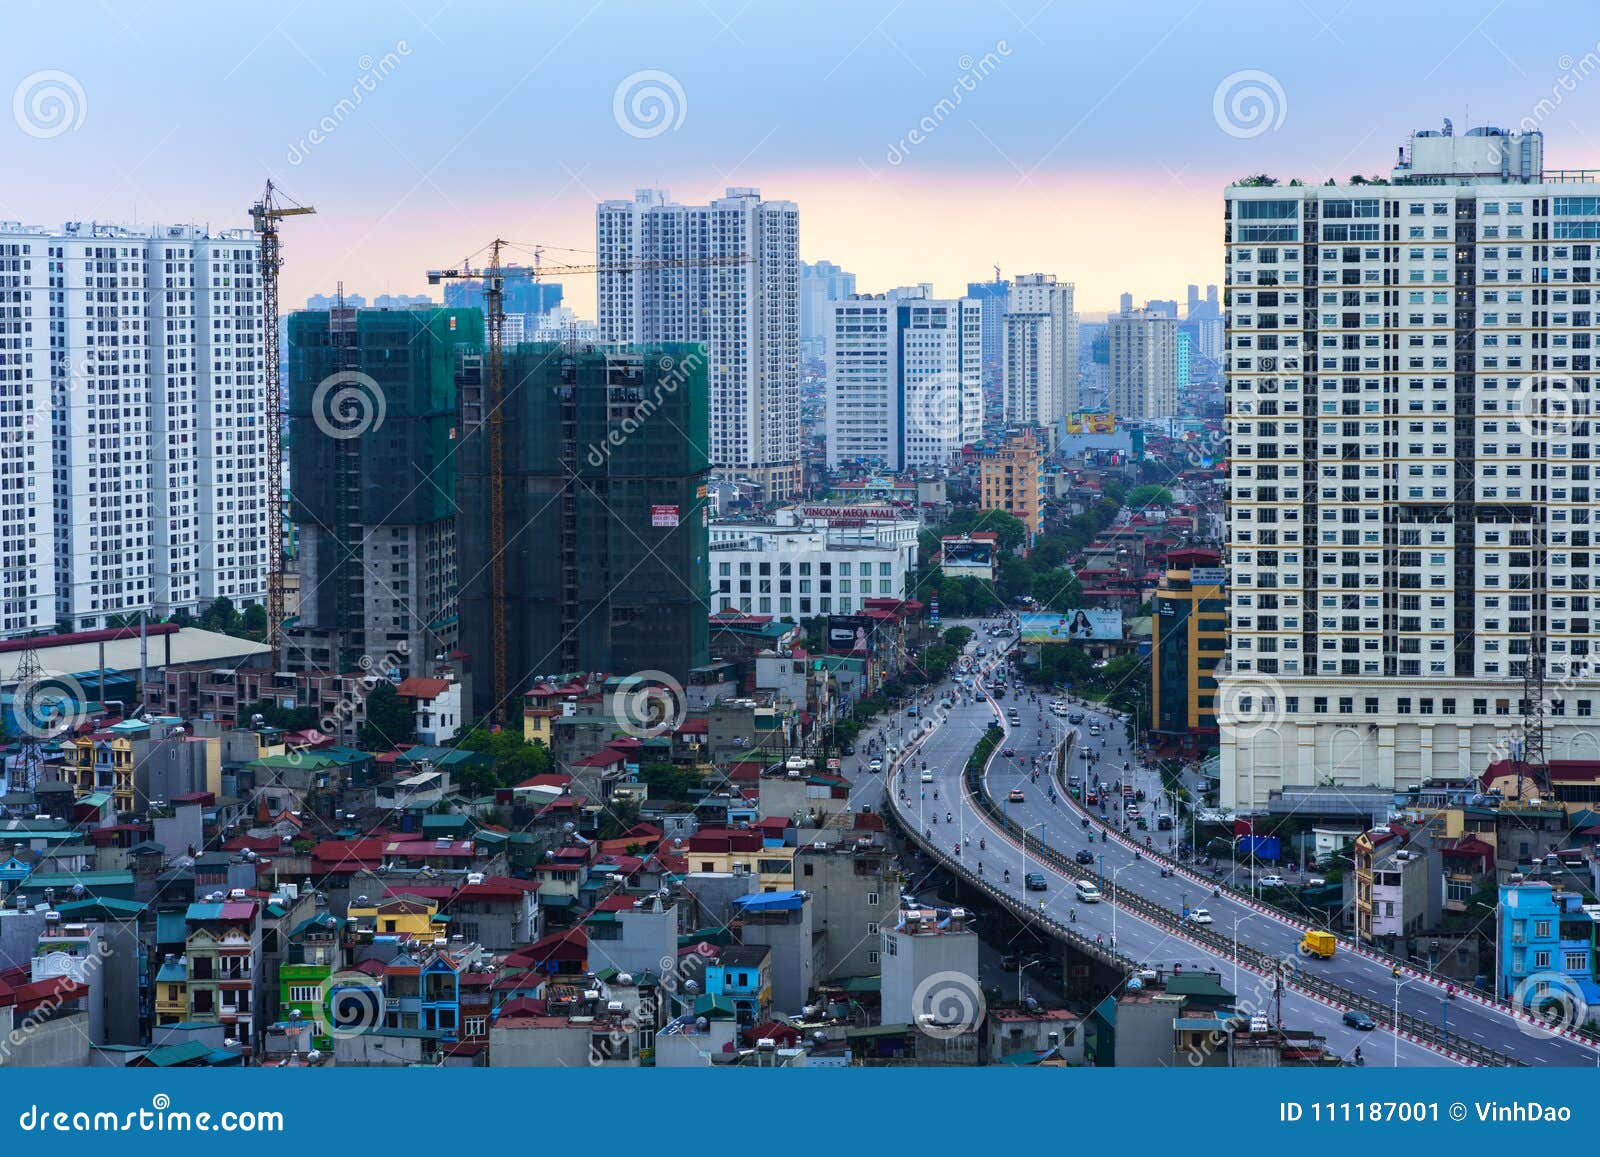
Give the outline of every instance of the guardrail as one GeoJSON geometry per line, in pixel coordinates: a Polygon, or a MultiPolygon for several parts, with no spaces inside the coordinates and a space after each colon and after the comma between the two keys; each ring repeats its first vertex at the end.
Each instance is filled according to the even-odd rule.
{"type": "MultiPolygon", "coordinates": [[[[1457,983],[1455,978],[1424,968],[1376,947],[1338,935],[1339,946],[1346,951],[1378,962],[1392,969],[1398,967],[1407,977],[1428,982],[1440,990],[1455,989],[1457,998],[1501,1013],[1517,1021],[1539,1027],[1542,1032],[1600,1048],[1600,1034],[1586,1028],[1554,1028],[1534,1014],[1511,1003],[1457,983]]],[[[1153,862],[1164,865],[1203,888],[1219,888],[1231,900],[1298,930],[1333,931],[1302,918],[1278,905],[1267,902],[1226,882],[1208,878],[1187,864],[1157,851],[1154,847],[1139,848],[1136,842],[1123,836],[1113,824],[1095,815],[1080,802],[1078,807],[1094,826],[1103,829],[1131,849],[1138,851],[1153,862]]],[[[1065,779],[1070,761],[1063,760],[1057,775],[1057,786],[1064,794],[1069,792],[1065,779]]]]}
{"type": "Polygon", "coordinates": [[[1021,844],[1026,851],[1070,879],[1095,882],[1109,900],[1145,920],[1260,974],[1282,974],[1286,963],[1290,965],[1286,985],[1336,1007],[1361,1011],[1383,1026],[1414,1041],[1457,1056],[1469,1063],[1489,1067],[1521,1067],[1524,1063],[1511,1056],[1450,1033],[1436,1025],[1401,1011],[1397,1017],[1393,1007],[1298,969],[1294,958],[1284,960],[1245,945],[1235,946],[1231,940],[1207,928],[1186,921],[1165,907],[1112,882],[1104,882],[1033,835],[999,809],[983,790],[982,777],[986,765],[976,767],[970,760],[963,776],[963,786],[976,807],[995,825],[1021,844]]]}

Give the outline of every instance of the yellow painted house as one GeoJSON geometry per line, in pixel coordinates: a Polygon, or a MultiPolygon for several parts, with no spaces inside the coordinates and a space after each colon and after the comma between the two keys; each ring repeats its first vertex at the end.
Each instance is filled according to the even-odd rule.
{"type": "Polygon", "coordinates": [[[431,943],[435,935],[435,918],[438,914],[438,903],[405,894],[371,901],[364,897],[354,897],[348,908],[348,920],[358,930],[370,930],[374,935],[393,936],[431,943]]]}
{"type": "Polygon", "coordinates": [[[81,799],[99,792],[110,792],[114,809],[119,812],[132,811],[134,806],[134,775],[135,753],[134,740],[128,735],[106,730],[63,741],[62,746],[64,757],[61,774],[73,786],[75,798],[81,799]]]}

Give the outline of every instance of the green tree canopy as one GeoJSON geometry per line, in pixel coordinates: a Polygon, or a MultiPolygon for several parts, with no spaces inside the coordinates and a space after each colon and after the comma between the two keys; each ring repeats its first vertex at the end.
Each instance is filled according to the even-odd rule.
{"type": "Polygon", "coordinates": [[[361,748],[368,751],[379,752],[391,750],[400,745],[416,742],[415,718],[411,704],[399,696],[393,684],[383,679],[372,687],[365,700],[366,718],[358,730],[357,741],[361,748]]]}

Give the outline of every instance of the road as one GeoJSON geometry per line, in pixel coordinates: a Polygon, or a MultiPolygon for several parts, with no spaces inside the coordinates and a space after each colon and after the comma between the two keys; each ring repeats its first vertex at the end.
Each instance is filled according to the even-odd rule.
{"type": "MultiPolygon", "coordinates": [[[[1021,727],[1007,726],[1006,744],[1015,754],[995,757],[985,785],[993,800],[1004,801],[1014,787],[1024,792],[1021,803],[1003,802],[1008,817],[1069,858],[1085,848],[1095,857],[1091,867],[1105,878],[1181,914],[1186,905],[1210,910],[1212,931],[1274,956],[1295,959],[1303,970],[1532,1064],[1595,1065],[1600,1055],[1582,1042],[1536,1034],[1500,1009],[1463,998],[1451,1000],[1432,982],[1407,976],[1397,984],[1384,963],[1341,949],[1330,962],[1297,957],[1298,927],[1209,889],[1181,874],[1164,879],[1150,859],[1135,859],[1135,843],[1114,834],[1104,843],[1083,826],[1083,812],[1060,792],[1053,803],[1047,796],[1048,770],[1031,780],[1034,757],[1043,759],[1069,726],[1026,700],[1020,703],[1008,687],[1001,708],[1023,710],[1021,727]]],[[[960,789],[966,759],[996,711],[987,701],[959,702],[933,726],[906,765],[902,814],[952,853],[961,840],[961,860],[973,868],[979,860],[989,881],[1009,870],[1016,895],[1026,871],[1043,872],[1049,887],[1027,897],[1060,919],[1076,908],[1078,929],[1116,940],[1117,949],[1156,968],[1196,965],[1218,970],[1245,1003],[1265,1009],[1270,1002],[1268,982],[1156,925],[1106,903],[1078,904],[1069,878],[1032,859],[988,821],[960,789]],[[926,759],[933,782],[919,783],[922,760],[926,759]]],[[[1342,1025],[1340,1010],[1293,992],[1284,997],[1285,1023],[1325,1033],[1330,1048],[1345,1056],[1359,1043],[1369,1064],[1431,1065],[1452,1062],[1433,1050],[1379,1030],[1363,1033],[1342,1025]]],[[[1122,721],[1087,710],[1075,746],[1100,755],[1096,779],[1114,780],[1127,751],[1122,721]],[[1102,736],[1088,734],[1093,722],[1101,723],[1102,736]]],[[[853,777],[856,804],[880,803],[884,777],[861,769],[865,751],[845,767],[853,777]]],[[[888,726],[888,737],[908,738],[919,720],[902,717],[888,726]]],[[[1151,799],[1160,786],[1152,770],[1141,781],[1151,799]]],[[[1075,751],[1072,760],[1075,771],[1086,763],[1075,751]]],[[[968,649],[992,642],[980,636],[968,649]]],[[[1169,834],[1150,831],[1152,840],[1169,834]]]]}

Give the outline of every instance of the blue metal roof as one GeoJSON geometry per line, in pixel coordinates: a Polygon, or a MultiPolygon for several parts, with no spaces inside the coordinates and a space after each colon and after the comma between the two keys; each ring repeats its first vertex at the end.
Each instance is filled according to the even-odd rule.
{"type": "Polygon", "coordinates": [[[749,894],[738,898],[733,902],[738,906],[749,911],[798,910],[804,905],[804,892],[791,890],[775,892],[749,894]]]}

